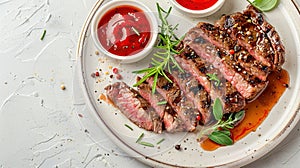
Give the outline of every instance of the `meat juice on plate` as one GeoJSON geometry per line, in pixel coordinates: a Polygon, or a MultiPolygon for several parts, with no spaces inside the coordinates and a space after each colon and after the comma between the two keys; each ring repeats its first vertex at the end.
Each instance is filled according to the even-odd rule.
{"type": "MultiPolygon", "coordinates": [[[[259,98],[252,102],[246,105],[245,109],[246,113],[245,117],[239,125],[234,128],[231,132],[233,140],[237,141],[241,139],[251,132],[254,132],[259,126],[266,118],[272,109],[276,104],[289,85],[289,73],[285,70],[281,70],[281,71],[270,74],[269,79],[270,83],[266,89],[259,98]]],[[[211,151],[215,150],[221,146],[208,139],[201,143],[201,146],[204,150],[211,151]]]]}

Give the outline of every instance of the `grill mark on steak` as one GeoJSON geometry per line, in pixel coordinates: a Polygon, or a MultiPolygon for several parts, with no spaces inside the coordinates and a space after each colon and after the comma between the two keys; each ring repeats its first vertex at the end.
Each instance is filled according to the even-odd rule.
{"type": "MultiPolygon", "coordinates": [[[[156,91],[159,93],[163,96],[163,98],[167,101],[177,114],[177,117],[179,117],[185,125],[185,131],[194,131],[197,125],[196,117],[199,115],[198,111],[195,109],[192,102],[187,101],[187,99],[179,88],[175,83],[172,83],[167,80],[162,76],[158,76],[156,91]]],[[[153,81],[152,77],[147,80],[147,81],[152,88],[153,81]]]]}
{"type": "Polygon", "coordinates": [[[280,37],[278,33],[272,25],[267,22],[264,18],[262,13],[257,10],[256,9],[256,8],[251,5],[248,5],[246,10],[242,11],[244,12],[242,13],[251,19],[253,24],[260,27],[266,34],[270,42],[275,53],[274,61],[274,65],[278,68],[280,69],[280,68],[283,64],[285,61],[285,48],[280,39],[280,37]]]}
{"type": "Polygon", "coordinates": [[[228,56],[231,56],[228,58],[230,62],[234,62],[239,66],[240,66],[245,69],[245,73],[249,73],[252,75],[254,75],[260,79],[266,82],[268,74],[270,73],[270,69],[257,60],[252,56],[250,54],[245,48],[237,44],[237,42],[233,40],[232,39],[229,34],[225,31],[223,31],[211,24],[207,23],[199,22],[195,28],[193,29],[194,33],[198,34],[196,39],[193,40],[197,43],[201,38],[208,41],[219,48],[221,48],[225,50],[228,56]],[[232,50],[235,52],[232,54],[230,54],[230,50],[232,50]]]}
{"type": "Polygon", "coordinates": [[[234,86],[232,86],[230,82],[221,77],[219,70],[214,68],[210,65],[206,64],[200,57],[196,56],[195,52],[192,50],[187,47],[189,46],[187,46],[180,55],[176,55],[175,58],[177,61],[182,67],[182,68],[188,72],[193,75],[193,76],[202,86],[209,94],[212,101],[216,99],[216,98],[220,98],[221,101],[223,105],[223,109],[224,113],[235,112],[237,112],[241,110],[245,107],[246,103],[245,98],[236,90],[234,86]],[[220,82],[219,86],[216,86],[216,82],[214,81],[210,81],[207,76],[208,73],[215,74],[219,75],[220,82]],[[188,59],[192,57],[195,59],[188,59]],[[194,55],[195,56],[190,56],[190,55],[194,55]]]}
{"type": "Polygon", "coordinates": [[[180,88],[180,90],[184,93],[188,100],[188,101],[193,102],[193,105],[197,108],[201,115],[201,120],[202,124],[206,124],[210,121],[211,117],[211,113],[210,108],[211,102],[209,94],[205,90],[202,85],[200,85],[196,79],[189,73],[187,73],[181,72],[177,70],[172,70],[172,77],[169,76],[171,75],[171,74],[167,75],[171,78],[173,78],[176,83],[180,88]]]}
{"type": "Polygon", "coordinates": [[[138,92],[131,88],[126,84],[123,82],[117,82],[113,84],[106,87],[105,86],[106,93],[108,97],[121,112],[130,120],[138,126],[147,130],[152,131],[159,133],[163,132],[162,131],[162,123],[160,118],[155,111],[149,104],[149,103],[138,94],[138,92]]]}
{"type": "MultiPolygon", "coordinates": [[[[238,12],[233,14],[224,16],[214,24],[218,27],[223,31],[226,31],[232,39],[237,41],[239,45],[245,47],[252,56],[259,61],[273,70],[279,67],[283,64],[284,60],[284,49],[280,42],[277,46],[278,41],[281,42],[277,33],[273,28],[271,35],[263,30],[262,26],[257,25],[253,23],[253,18],[249,17],[242,13],[238,12]],[[272,47],[275,46],[275,48],[272,47]]],[[[262,22],[266,23],[263,18],[261,14],[260,17],[256,19],[256,22],[262,22]]]]}
{"type": "MultiPolygon", "coordinates": [[[[253,75],[243,72],[247,72],[245,69],[238,65],[234,62],[230,60],[230,56],[223,50],[215,46],[206,40],[202,43],[198,43],[193,39],[199,38],[198,33],[194,31],[197,28],[192,28],[186,35],[183,41],[186,48],[188,46],[195,51],[197,57],[198,55],[202,59],[209,64],[213,65],[213,67],[219,69],[219,70],[226,80],[228,80],[239,92],[243,97],[250,101],[257,97],[266,87],[268,82],[263,81],[259,79],[253,75]]],[[[195,59],[194,57],[189,59],[195,59]]]]}
{"type": "Polygon", "coordinates": [[[177,114],[168,103],[164,105],[159,105],[159,102],[165,101],[165,99],[158,93],[157,92],[153,94],[152,91],[152,89],[148,83],[144,82],[138,86],[138,91],[141,96],[146,100],[149,102],[149,103],[155,110],[162,120],[165,128],[167,132],[179,132],[184,130],[185,128],[183,122],[177,116],[177,114]]]}

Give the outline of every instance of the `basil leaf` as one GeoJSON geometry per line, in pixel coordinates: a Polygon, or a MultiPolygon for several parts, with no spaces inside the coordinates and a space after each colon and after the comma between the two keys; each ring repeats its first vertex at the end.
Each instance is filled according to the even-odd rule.
{"type": "Polygon", "coordinates": [[[231,133],[229,130],[220,130],[222,131],[218,131],[216,132],[221,132],[225,134],[230,137],[231,133]]]}
{"type": "Polygon", "coordinates": [[[236,113],[234,117],[235,117],[235,121],[239,121],[240,120],[244,117],[245,113],[245,111],[243,110],[241,111],[237,113],[236,113]]]}
{"type": "Polygon", "coordinates": [[[213,114],[216,120],[221,120],[223,116],[223,110],[221,102],[219,98],[216,98],[213,106],[213,114]]]}
{"type": "Polygon", "coordinates": [[[233,141],[228,134],[225,133],[221,131],[216,131],[212,132],[209,136],[208,134],[208,138],[218,144],[228,146],[228,145],[232,145],[233,143],[233,141]]]}
{"type": "Polygon", "coordinates": [[[247,0],[249,3],[261,11],[265,12],[269,11],[273,9],[277,6],[278,2],[278,0],[247,0]]]}

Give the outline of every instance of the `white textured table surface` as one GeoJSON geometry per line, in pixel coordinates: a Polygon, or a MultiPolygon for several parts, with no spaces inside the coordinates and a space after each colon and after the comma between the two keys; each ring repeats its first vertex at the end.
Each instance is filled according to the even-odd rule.
{"type": "MultiPolygon", "coordinates": [[[[100,129],[93,130],[95,123],[86,121],[90,119],[85,115],[88,110],[80,94],[80,88],[73,86],[76,62],[76,48],[79,35],[84,21],[96,0],[0,0],[0,121],[0,168],[35,167],[129,167],[139,168],[147,166],[127,156],[114,145],[100,129]],[[99,141],[95,142],[90,135],[92,131],[97,133],[99,141]],[[44,40],[39,40],[44,30],[48,30],[44,40]],[[61,85],[66,86],[65,90],[61,90],[61,85]]],[[[298,124],[288,137],[278,147],[265,157],[245,167],[299,167],[300,161],[300,124],[298,124]]]]}

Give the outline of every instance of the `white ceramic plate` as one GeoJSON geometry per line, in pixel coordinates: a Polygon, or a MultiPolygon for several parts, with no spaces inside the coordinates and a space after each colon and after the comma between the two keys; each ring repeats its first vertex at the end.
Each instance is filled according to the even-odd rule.
{"type": "MultiPolygon", "coordinates": [[[[264,155],[271,150],[285,138],[299,120],[300,96],[300,36],[300,21],[299,12],[292,1],[281,1],[278,7],[274,10],[265,14],[266,19],[273,25],[279,33],[286,48],[286,62],[283,67],[290,73],[290,87],[284,94],[266,119],[255,132],[251,133],[241,140],[231,146],[220,148],[214,151],[209,152],[202,149],[196,141],[196,134],[190,133],[182,133],[170,134],[164,133],[160,135],[145,131],[137,127],[133,124],[116,109],[104,102],[98,100],[100,94],[104,93],[104,87],[109,84],[117,81],[116,77],[111,78],[112,71],[111,67],[118,67],[125,82],[131,85],[135,82],[135,76],[130,72],[146,67],[149,63],[150,55],[144,60],[137,63],[129,64],[121,64],[117,61],[107,58],[101,53],[98,55],[95,53],[96,49],[91,38],[90,29],[91,20],[97,10],[105,1],[98,0],[88,17],[81,33],[78,48],[78,57],[80,72],[80,79],[87,103],[90,107],[95,120],[99,125],[117,145],[130,155],[152,166],[159,167],[232,167],[242,166],[254,161],[264,155]],[[140,145],[135,142],[141,133],[146,133],[143,140],[154,144],[163,138],[166,140],[162,143],[152,148],[140,145]],[[96,79],[91,77],[91,73],[101,69],[100,78],[96,79]],[[173,146],[177,144],[181,144],[182,150],[178,151],[173,146]],[[130,125],[134,130],[129,130],[124,124],[130,125]]],[[[180,23],[178,33],[182,34],[199,21],[213,22],[220,17],[223,13],[227,14],[244,10],[248,4],[247,1],[227,0],[221,10],[215,14],[207,18],[196,19],[185,16],[174,9],[173,10],[170,22],[174,24],[180,23]]],[[[156,8],[154,1],[140,0],[155,12],[156,8]]],[[[167,0],[162,0],[158,1],[162,7],[167,8],[172,4],[167,0]]]]}

